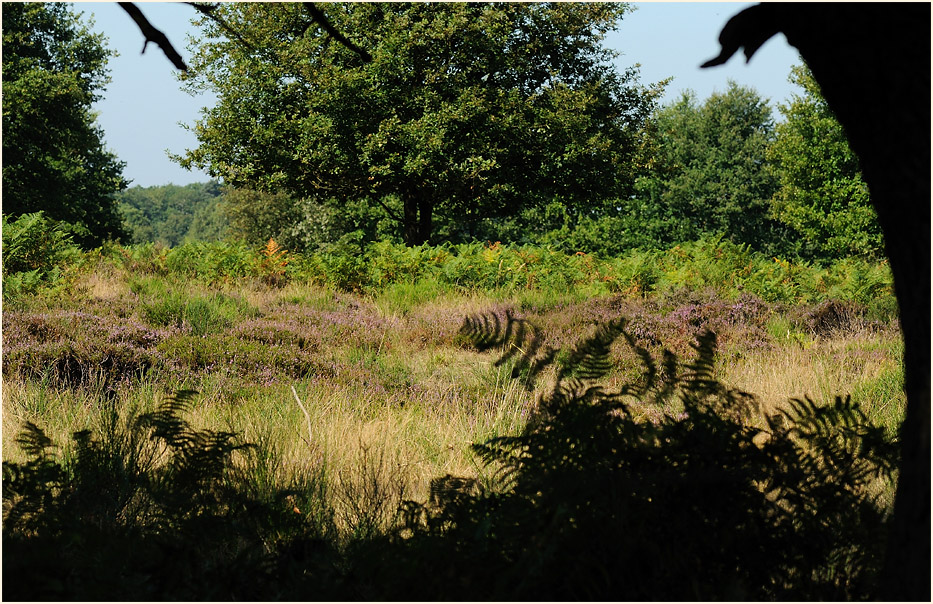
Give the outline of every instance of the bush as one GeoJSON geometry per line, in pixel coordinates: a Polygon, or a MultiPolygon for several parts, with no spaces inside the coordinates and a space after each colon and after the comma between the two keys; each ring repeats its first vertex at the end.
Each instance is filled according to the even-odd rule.
{"type": "MultiPolygon", "coordinates": [[[[480,349],[501,348],[506,351],[496,364],[511,363],[513,377],[534,378],[553,365],[557,373],[540,397],[537,411],[519,435],[494,438],[473,448],[496,471],[497,486],[480,493],[467,481],[449,491],[438,488],[438,500],[430,504],[408,503],[408,528],[415,536],[406,542],[422,576],[445,578],[411,587],[401,577],[388,597],[488,599],[686,600],[861,599],[872,597],[883,556],[887,517],[884,507],[871,495],[874,480],[892,481],[897,462],[897,446],[846,397],[821,407],[808,399],[791,401],[790,409],[761,416],[754,396],[722,385],[714,375],[716,336],[709,332],[698,338],[695,361],[682,365],[668,353],[660,364],[636,345],[621,320],[604,324],[567,354],[546,348],[537,329],[519,319],[486,315],[469,320],[463,328],[480,349]],[[609,369],[610,346],[622,336],[644,361],[644,378],[609,392],[597,382],[609,369]]],[[[396,556],[400,565],[387,564],[386,580],[414,561],[396,556]]]]}
{"type": "Polygon", "coordinates": [[[5,377],[20,376],[28,379],[45,380],[56,386],[75,387],[97,387],[110,390],[129,383],[163,362],[163,358],[153,347],[168,334],[129,321],[79,312],[22,313],[8,310],[3,317],[3,373],[5,377]]]}
{"type": "Polygon", "coordinates": [[[42,211],[23,215],[10,223],[6,215],[2,217],[3,269],[3,298],[9,300],[36,293],[42,289],[62,285],[66,263],[80,256],[80,249],[73,242],[75,227],[50,219],[42,211]]]}
{"type": "Polygon", "coordinates": [[[361,233],[353,232],[343,236],[335,243],[322,246],[318,254],[327,282],[339,289],[346,291],[361,291],[372,284],[367,248],[361,233]]]}

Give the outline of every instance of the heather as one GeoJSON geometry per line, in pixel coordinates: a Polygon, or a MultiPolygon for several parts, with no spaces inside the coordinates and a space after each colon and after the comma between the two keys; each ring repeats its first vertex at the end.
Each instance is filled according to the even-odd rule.
{"type": "Polygon", "coordinates": [[[302,599],[455,598],[531,599],[648,593],[625,587],[634,572],[650,579],[650,589],[674,598],[861,597],[870,594],[894,483],[886,445],[903,415],[901,347],[886,266],[848,261],[824,267],[786,263],[717,240],[612,259],[502,244],[405,248],[382,242],[361,250],[324,249],[313,255],[292,254],[271,242],[261,248],[227,243],[104,247],[67,261],[64,282],[5,300],[3,316],[5,574],[41,580],[46,598],[302,599]],[[576,581],[557,585],[558,570],[574,560],[576,581]],[[65,545],[70,538],[85,544],[90,558],[65,545]],[[688,574],[692,555],[710,563],[688,574]],[[715,538],[737,530],[726,550],[715,538]],[[699,583],[674,581],[678,568],[699,583]],[[607,572],[584,570],[612,559],[607,572]],[[524,580],[507,569],[532,568],[524,580]],[[430,568],[428,579],[404,568],[430,568]],[[173,577],[164,585],[144,577],[173,577]],[[682,543],[680,554],[663,544],[682,543]]]}

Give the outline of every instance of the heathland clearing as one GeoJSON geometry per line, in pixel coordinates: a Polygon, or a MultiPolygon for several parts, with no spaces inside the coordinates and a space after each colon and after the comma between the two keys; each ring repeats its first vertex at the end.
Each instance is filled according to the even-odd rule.
{"type": "MultiPolygon", "coordinates": [[[[275,450],[280,473],[313,468],[344,479],[377,457],[409,497],[425,499],[430,479],[445,475],[483,475],[469,445],[519,431],[535,401],[534,394],[509,377],[509,366],[493,366],[494,355],[478,353],[459,332],[465,317],[484,312],[512,313],[535,322],[553,347],[567,347],[599,323],[624,316],[636,341],[657,356],[665,348],[686,359],[698,334],[709,327],[719,335],[718,376],[724,383],[756,394],[765,409],[779,408],[790,398],[810,397],[820,403],[850,393],[872,418],[893,430],[903,411],[901,347],[894,316],[885,316],[885,284],[853,286],[831,270],[776,264],[765,269],[782,271],[772,283],[756,273],[755,257],[738,263],[715,250],[702,270],[689,265],[702,263],[703,249],[674,250],[632,269],[625,262],[493,246],[460,253],[428,248],[374,252],[365,266],[347,266],[348,259],[294,258],[290,266],[325,266],[317,273],[270,275],[259,254],[231,247],[225,261],[212,247],[160,250],[151,247],[121,248],[85,260],[64,290],[12,301],[4,312],[4,458],[22,459],[12,439],[27,420],[42,426],[55,443],[66,443],[75,430],[99,430],[108,410],[143,413],[154,409],[166,394],[184,388],[200,392],[190,419],[196,426],[241,433],[247,441],[264,443],[275,450]],[[859,300],[820,302],[800,284],[808,280],[834,284],[835,291],[874,292],[859,300]],[[731,271],[773,297],[723,290],[721,275],[731,271]],[[328,261],[338,281],[356,275],[357,291],[343,291],[328,282],[328,261]],[[429,263],[401,262],[398,254],[434,257],[435,275],[429,263]],[[610,286],[627,270],[625,286],[610,286]],[[308,419],[297,404],[292,387],[304,403],[308,419]],[[172,254],[190,259],[185,265],[172,254]]],[[[610,387],[639,377],[640,361],[622,342],[613,348],[613,368],[603,380],[610,387]]]]}

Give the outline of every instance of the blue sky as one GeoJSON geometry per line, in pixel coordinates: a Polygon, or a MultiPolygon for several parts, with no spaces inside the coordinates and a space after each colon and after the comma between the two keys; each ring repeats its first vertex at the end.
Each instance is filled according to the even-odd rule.
{"type": "MultiPolygon", "coordinates": [[[[196,138],[179,124],[194,124],[201,107],[213,105],[213,96],[193,97],[180,90],[175,72],[158,47],[150,44],[144,55],[140,53],[144,38],[127,14],[114,3],[78,3],[74,8],[94,17],[96,31],[103,32],[109,39],[109,46],[121,55],[110,61],[112,81],[104,94],[104,99],[95,105],[108,147],[126,163],[125,176],[135,185],[148,186],[172,183],[181,185],[209,180],[205,173],[184,171],[167,157],[167,150],[178,154],[197,145],[196,138]]],[[[719,53],[718,34],[726,20],[751,3],[689,3],[643,2],[621,22],[619,29],[608,36],[605,45],[622,53],[617,64],[623,68],[639,63],[642,83],[653,83],[668,77],[674,77],[662,102],[674,101],[687,88],[694,90],[702,101],[715,91],[725,91],[729,79],[754,88],[774,105],[783,102],[799,90],[786,81],[791,66],[799,63],[797,53],[780,35],[766,43],[748,64],[738,54],[723,67],[701,70],[698,65],[719,53]]],[[[190,6],[176,3],[144,2],[138,4],[149,20],[166,34],[183,56],[187,58],[187,34],[195,32],[189,21],[196,13],[190,6]]]]}

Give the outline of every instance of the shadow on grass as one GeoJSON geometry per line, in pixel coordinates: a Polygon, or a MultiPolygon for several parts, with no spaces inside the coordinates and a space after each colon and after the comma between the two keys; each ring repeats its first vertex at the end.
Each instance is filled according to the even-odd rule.
{"type": "MultiPolygon", "coordinates": [[[[195,393],[179,391],[155,412],[122,420],[115,415],[100,437],[77,432],[72,454],[63,460],[39,427],[27,424],[17,441],[29,457],[26,463],[3,463],[3,597],[18,600],[262,599],[527,600],[863,599],[872,597],[884,550],[887,511],[874,495],[878,482],[894,480],[897,447],[846,397],[824,406],[796,399],[788,411],[763,417],[752,395],[726,387],[714,377],[716,337],[708,332],[697,340],[694,359],[684,364],[667,352],[659,363],[628,334],[622,321],[607,322],[567,352],[547,349],[535,327],[511,315],[469,318],[462,331],[481,349],[503,351],[497,363],[510,365],[513,377],[540,387],[539,406],[522,432],[474,445],[475,454],[497,471],[495,484],[482,489],[470,478],[447,476],[433,480],[429,502],[402,501],[390,526],[342,535],[336,521],[324,475],[295,476],[286,486],[269,479],[275,453],[240,441],[236,434],[193,429],[183,418],[195,393]],[[642,380],[608,392],[598,381],[610,369],[609,348],[627,343],[641,357],[645,370],[642,380]]],[[[387,505],[381,500],[356,507],[361,523],[371,516],[368,507],[387,505]]],[[[355,489],[398,497],[376,484],[355,489]]]]}

